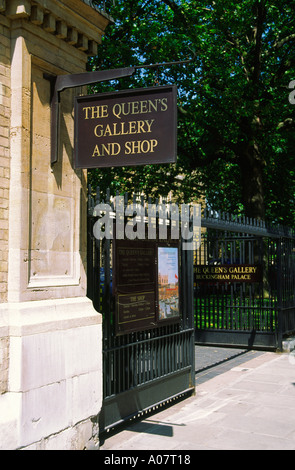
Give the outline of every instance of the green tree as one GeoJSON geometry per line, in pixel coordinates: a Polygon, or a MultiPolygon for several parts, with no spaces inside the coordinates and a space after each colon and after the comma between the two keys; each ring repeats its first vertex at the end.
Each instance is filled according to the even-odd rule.
{"type": "Polygon", "coordinates": [[[193,57],[193,61],[183,66],[159,68],[156,74],[152,69],[142,69],[133,78],[110,84],[103,84],[95,91],[173,83],[178,85],[178,161],[176,165],[130,169],[116,169],[91,172],[90,180],[102,183],[106,180],[112,187],[141,189],[154,193],[172,190],[176,196],[186,200],[204,194],[213,209],[244,212],[248,217],[263,218],[284,223],[294,223],[294,138],[295,106],[289,103],[289,82],[295,78],[295,0],[246,0],[237,3],[229,0],[214,1],[178,0],[116,0],[116,5],[111,7],[110,12],[115,21],[108,29],[97,57],[91,59],[90,64],[91,69],[115,68],[132,65],[159,63],[193,57]]]}

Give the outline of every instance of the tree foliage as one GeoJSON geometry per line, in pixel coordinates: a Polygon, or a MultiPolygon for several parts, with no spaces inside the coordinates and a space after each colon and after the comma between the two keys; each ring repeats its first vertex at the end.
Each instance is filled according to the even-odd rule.
{"type": "Polygon", "coordinates": [[[195,200],[203,194],[213,209],[228,211],[293,225],[295,220],[294,197],[295,190],[294,167],[295,154],[294,147],[295,109],[289,102],[289,84],[295,77],[295,0],[246,0],[242,2],[199,0],[117,0],[110,10],[115,23],[108,27],[97,57],[90,59],[90,68],[94,70],[160,63],[193,58],[191,62],[184,65],[154,69],[141,69],[130,79],[98,85],[92,91],[104,91],[175,83],[178,87],[178,160],[176,165],[96,170],[91,172],[90,180],[104,187],[108,185],[115,190],[142,190],[152,195],[165,194],[172,191],[176,199],[195,200]]]}

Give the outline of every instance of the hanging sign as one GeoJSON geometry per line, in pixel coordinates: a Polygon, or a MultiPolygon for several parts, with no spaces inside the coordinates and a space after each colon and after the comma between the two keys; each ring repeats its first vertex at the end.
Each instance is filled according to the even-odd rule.
{"type": "Polygon", "coordinates": [[[171,86],[147,88],[110,93],[82,96],[75,98],[75,168],[123,167],[149,164],[172,163],[176,161],[177,153],[177,86],[171,86]]]}

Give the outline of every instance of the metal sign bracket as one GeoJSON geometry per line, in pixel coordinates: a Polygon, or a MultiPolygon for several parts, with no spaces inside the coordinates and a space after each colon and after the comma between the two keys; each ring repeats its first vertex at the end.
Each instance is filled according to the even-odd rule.
{"type": "Polygon", "coordinates": [[[58,160],[58,145],[59,139],[60,117],[60,95],[63,90],[76,87],[88,85],[104,81],[117,79],[130,76],[135,73],[135,67],[126,68],[92,72],[87,72],[78,74],[62,75],[55,76],[47,74],[44,74],[44,78],[51,82],[51,165],[55,164],[58,160]]]}

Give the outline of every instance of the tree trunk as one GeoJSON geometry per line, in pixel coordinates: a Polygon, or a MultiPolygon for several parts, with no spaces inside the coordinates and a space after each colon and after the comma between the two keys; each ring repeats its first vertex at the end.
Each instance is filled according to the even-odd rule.
{"type": "Polygon", "coordinates": [[[239,154],[239,161],[241,172],[242,196],[245,209],[245,213],[247,217],[259,219],[265,219],[264,191],[263,186],[263,171],[264,165],[263,160],[259,157],[259,153],[256,143],[242,147],[241,148],[239,154]]]}

